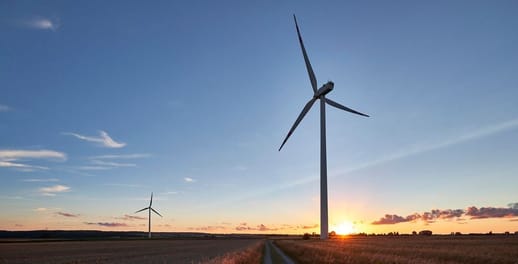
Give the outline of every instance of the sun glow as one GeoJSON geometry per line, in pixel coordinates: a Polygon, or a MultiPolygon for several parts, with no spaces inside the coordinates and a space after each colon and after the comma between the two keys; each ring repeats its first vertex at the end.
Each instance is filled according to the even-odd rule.
{"type": "Polygon", "coordinates": [[[337,234],[342,235],[346,235],[356,233],[357,231],[353,223],[346,221],[345,221],[335,227],[336,233],[337,234]]]}

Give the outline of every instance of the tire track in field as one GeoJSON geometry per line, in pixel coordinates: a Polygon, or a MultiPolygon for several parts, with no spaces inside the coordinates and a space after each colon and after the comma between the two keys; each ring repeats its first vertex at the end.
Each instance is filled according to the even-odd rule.
{"type": "Polygon", "coordinates": [[[273,244],[271,240],[267,240],[265,244],[264,259],[263,264],[280,264],[278,263],[287,264],[295,264],[295,262],[290,258],[279,248],[275,245],[273,244]]]}

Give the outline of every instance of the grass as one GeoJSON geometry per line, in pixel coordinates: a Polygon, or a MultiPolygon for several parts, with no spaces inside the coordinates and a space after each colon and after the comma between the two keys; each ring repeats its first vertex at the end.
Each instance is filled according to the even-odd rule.
{"type": "Polygon", "coordinates": [[[220,256],[203,263],[208,264],[250,264],[255,264],[253,263],[259,264],[263,262],[263,257],[264,241],[260,241],[243,250],[234,252],[228,253],[222,256],[220,256]]]}
{"type": "Polygon", "coordinates": [[[327,241],[313,240],[277,240],[276,244],[287,254],[299,263],[413,263],[417,264],[454,263],[471,263],[476,264],[507,263],[518,264],[518,236],[467,236],[459,237],[437,236],[428,237],[412,236],[401,236],[399,237],[350,237],[343,239],[335,239],[327,241]]]}

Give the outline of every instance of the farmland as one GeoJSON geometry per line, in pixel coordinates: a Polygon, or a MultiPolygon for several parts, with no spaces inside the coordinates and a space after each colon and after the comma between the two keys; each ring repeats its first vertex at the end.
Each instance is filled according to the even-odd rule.
{"type": "MultiPolygon", "coordinates": [[[[197,239],[193,238],[175,239],[101,239],[78,241],[19,240],[19,242],[0,242],[0,264],[10,263],[206,263],[210,264],[223,263],[262,263],[263,255],[266,251],[264,239],[228,238],[197,239]]],[[[270,237],[271,241],[281,249],[287,256],[298,263],[423,263],[431,264],[438,263],[518,263],[518,236],[495,235],[491,236],[466,236],[352,236],[324,241],[317,239],[303,240],[297,237],[270,237]]],[[[272,263],[279,262],[280,257],[272,253],[272,263]]]]}
{"type": "Polygon", "coordinates": [[[276,244],[286,253],[299,263],[418,263],[425,263],[429,264],[438,263],[518,263],[518,236],[432,236],[428,237],[414,236],[384,237],[355,237],[340,238],[327,241],[314,240],[276,240],[276,244]]]}
{"type": "Polygon", "coordinates": [[[185,263],[216,262],[250,262],[245,259],[255,259],[259,262],[262,251],[262,240],[254,239],[187,239],[181,240],[163,239],[143,240],[77,241],[43,242],[0,243],[0,264],[7,263],[11,264],[18,263],[185,263]]]}

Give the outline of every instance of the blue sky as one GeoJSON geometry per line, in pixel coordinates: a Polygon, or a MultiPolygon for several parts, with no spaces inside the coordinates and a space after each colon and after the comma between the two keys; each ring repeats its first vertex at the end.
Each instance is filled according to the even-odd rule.
{"type": "MultiPolygon", "coordinates": [[[[157,209],[166,217],[157,221],[162,231],[201,230],[231,232],[242,223],[257,228],[262,224],[274,231],[287,232],[282,226],[311,226],[319,223],[319,131],[318,106],[311,110],[280,153],[277,149],[312,92],[296,36],[292,13],[297,14],[302,35],[320,86],[331,79],[336,85],[328,98],[371,115],[368,119],[327,107],[327,124],[330,212],[330,226],[354,221],[358,230],[381,231],[386,227],[368,225],[386,214],[406,215],[437,209],[464,209],[470,206],[503,208],[518,201],[516,155],[518,148],[518,75],[517,3],[513,1],[435,1],[430,3],[410,1],[315,1],[212,2],[208,1],[188,2],[89,1],[82,3],[63,1],[0,1],[0,145],[0,210],[12,212],[0,218],[0,229],[59,228],[105,228],[84,223],[121,223],[120,228],[139,230],[142,223],[120,219],[145,205],[151,191],[155,192],[157,209]],[[77,216],[62,218],[60,212],[77,216]]],[[[518,228],[518,222],[504,218],[483,220],[502,228],[518,228]]],[[[388,226],[390,231],[428,224],[415,222],[388,226]]],[[[481,233],[475,219],[464,229],[481,233]]],[[[434,222],[438,231],[448,232],[453,227],[434,222]]]]}

